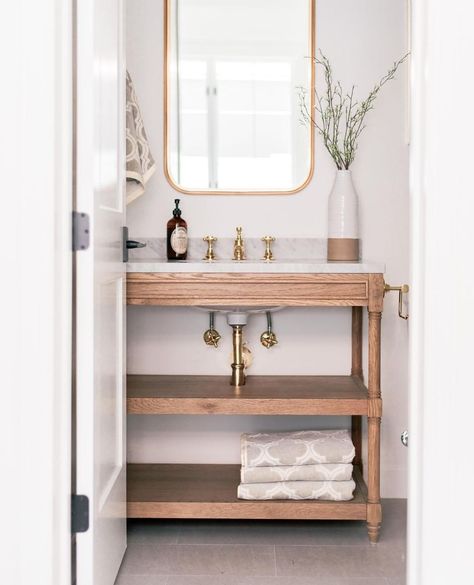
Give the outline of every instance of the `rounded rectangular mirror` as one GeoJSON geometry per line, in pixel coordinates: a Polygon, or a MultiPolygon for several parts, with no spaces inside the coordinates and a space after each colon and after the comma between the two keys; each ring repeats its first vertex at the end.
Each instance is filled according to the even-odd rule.
{"type": "Polygon", "coordinates": [[[165,125],[164,148],[165,170],[168,180],[175,189],[188,194],[289,194],[299,191],[310,181],[313,169],[313,128],[301,122],[298,94],[302,87],[314,98],[314,0],[165,0],[165,125]]]}

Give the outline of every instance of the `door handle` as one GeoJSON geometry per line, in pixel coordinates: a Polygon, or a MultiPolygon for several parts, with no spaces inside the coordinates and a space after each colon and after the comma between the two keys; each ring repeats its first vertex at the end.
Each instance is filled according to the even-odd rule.
{"type": "Polygon", "coordinates": [[[408,431],[406,430],[402,432],[401,435],[400,439],[402,444],[406,447],[408,447],[408,431]]]}
{"type": "Polygon", "coordinates": [[[146,247],[146,243],[140,242],[133,240],[128,240],[128,227],[123,225],[122,230],[122,250],[123,262],[128,262],[129,258],[128,249],[134,249],[146,247]]]}
{"type": "Polygon", "coordinates": [[[127,249],[133,249],[146,247],[146,243],[140,242],[133,240],[126,240],[126,245],[127,249]]]}

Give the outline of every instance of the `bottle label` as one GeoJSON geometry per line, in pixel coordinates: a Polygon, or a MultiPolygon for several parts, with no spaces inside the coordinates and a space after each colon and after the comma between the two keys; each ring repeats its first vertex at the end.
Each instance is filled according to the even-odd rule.
{"type": "Polygon", "coordinates": [[[186,253],[187,247],[188,236],[187,235],[187,229],[181,226],[177,226],[174,230],[171,235],[170,243],[172,248],[176,254],[182,254],[186,253]]]}

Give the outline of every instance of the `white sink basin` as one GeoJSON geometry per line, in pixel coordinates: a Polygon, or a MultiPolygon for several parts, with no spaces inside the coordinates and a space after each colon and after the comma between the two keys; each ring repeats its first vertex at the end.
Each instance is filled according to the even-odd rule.
{"type": "Polygon", "coordinates": [[[283,306],[273,307],[249,307],[227,306],[208,306],[204,307],[195,307],[201,311],[225,314],[227,317],[227,321],[229,325],[246,325],[249,315],[270,312],[275,312],[283,309],[283,306]]]}
{"type": "Polygon", "coordinates": [[[238,313],[255,314],[260,313],[273,312],[281,310],[285,307],[281,306],[273,307],[249,307],[229,306],[225,306],[219,305],[217,306],[205,306],[195,307],[199,310],[207,312],[212,312],[225,314],[234,313],[238,313]]]}

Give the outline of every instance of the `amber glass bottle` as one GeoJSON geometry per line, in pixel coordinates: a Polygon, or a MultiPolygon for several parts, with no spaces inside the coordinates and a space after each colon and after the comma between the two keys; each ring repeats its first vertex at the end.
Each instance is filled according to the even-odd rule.
{"type": "Polygon", "coordinates": [[[187,256],[188,237],[187,232],[187,224],[185,220],[181,218],[181,211],[179,208],[180,199],[175,199],[175,208],[173,211],[173,217],[167,222],[167,258],[172,261],[179,260],[185,260],[187,256]]]}

